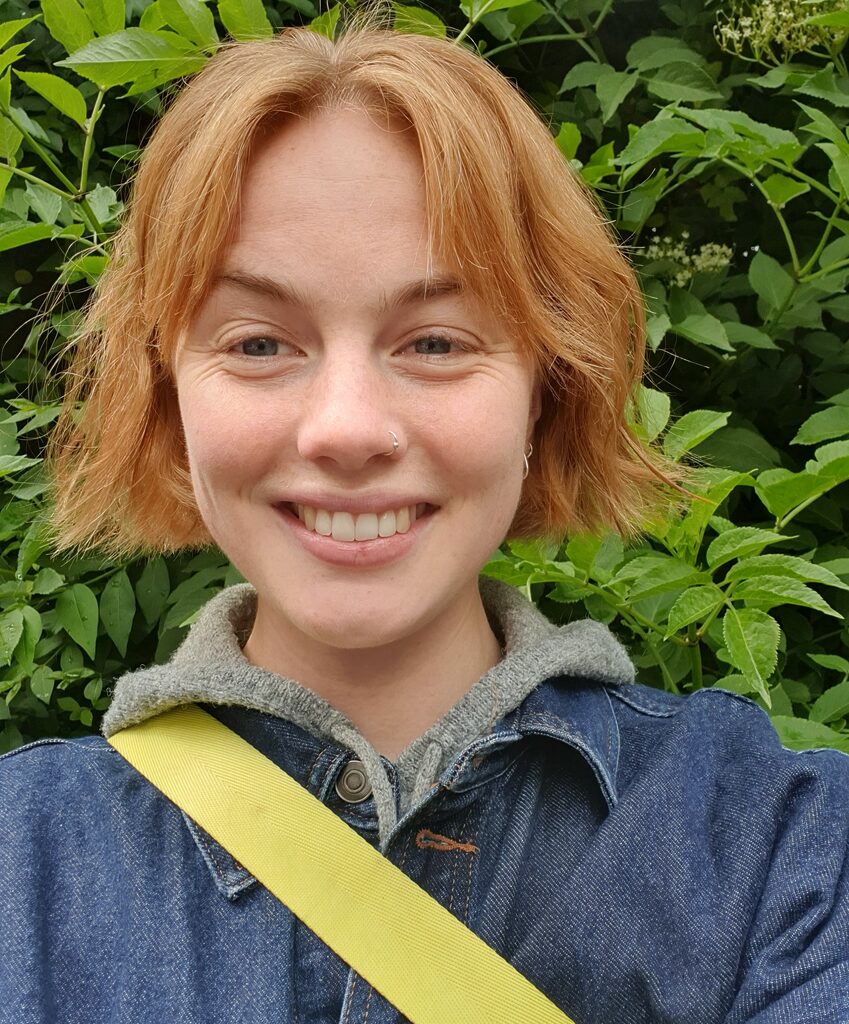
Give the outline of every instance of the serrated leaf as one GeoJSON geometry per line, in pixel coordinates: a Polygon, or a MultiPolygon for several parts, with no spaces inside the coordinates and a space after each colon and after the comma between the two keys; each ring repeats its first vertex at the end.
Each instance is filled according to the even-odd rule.
{"type": "Polygon", "coordinates": [[[814,703],[810,711],[810,719],[816,722],[827,723],[849,715],[849,679],[844,681],[826,690],[814,703]]]}
{"type": "Polygon", "coordinates": [[[649,77],[645,77],[646,87],[649,92],[665,100],[675,102],[697,102],[720,99],[722,96],[708,72],[702,66],[688,62],[680,61],[665,64],[649,77]]]}
{"type": "Polygon", "coordinates": [[[754,576],[740,582],[734,593],[734,600],[755,601],[770,608],[785,604],[797,605],[809,608],[842,620],[841,614],[831,607],[818,593],[801,581],[782,576],[772,575],[754,576]]]}
{"type": "Polygon", "coordinates": [[[88,17],[81,5],[75,0],[41,0],[40,4],[45,24],[50,34],[70,53],[85,46],[94,37],[94,30],[88,17]]]}
{"type": "Polygon", "coordinates": [[[62,198],[55,193],[35,183],[27,181],[26,186],[26,194],[31,208],[43,223],[49,225],[54,225],[62,209],[62,198]]]}
{"type": "Polygon", "coordinates": [[[666,593],[684,588],[707,579],[706,574],[698,570],[693,566],[667,556],[661,562],[638,577],[629,591],[629,601],[633,603],[658,594],[666,593]]]}
{"type": "Polygon", "coordinates": [[[808,192],[811,188],[808,184],[797,179],[791,178],[785,175],[774,173],[767,178],[762,184],[771,205],[778,209],[782,208],[793,199],[808,192]]]}
{"type": "Polygon", "coordinates": [[[687,62],[697,64],[703,63],[704,58],[678,38],[669,36],[651,35],[638,40],[628,50],[626,60],[628,65],[640,71],[646,71],[661,67],[666,64],[687,62]]]}
{"type": "Polygon", "coordinates": [[[394,15],[393,30],[413,34],[430,35],[438,37],[445,37],[447,32],[444,22],[435,14],[420,7],[398,4],[393,4],[394,15]]]}
{"type": "Polygon", "coordinates": [[[790,749],[797,750],[832,748],[849,753],[849,739],[824,724],[788,716],[775,716],[770,719],[783,744],[790,749]]]}
{"type": "Polygon", "coordinates": [[[125,9],[124,0],[83,0],[84,10],[96,34],[100,36],[104,36],[122,31],[125,24],[125,9]]]}
{"type": "Polygon", "coordinates": [[[708,410],[696,410],[684,415],[674,423],[664,437],[663,446],[665,454],[672,459],[678,459],[685,453],[698,445],[726,424],[731,413],[708,410]]]}
{"type": "Polygon", "coordinates": [[[691,587],[679,596],[669,613],[667,623],[667,637],[692,623],[706,619],[723,603],[724,596],[720,590],[713,585],[691,587]]]}
{"type": "Polygon", "coordinates": [[[647,440],[652,442],[664,430],[669,420],[671,411],[671,404],[669,396],[665,393],[642,385],[639,391],[638,404],[640,421],[645,429],[647,440]]]}
{"type": "Polygon", "coordinates": [[[207,5],[199,0],[158,0],[160,10],[167,22],[177,33],[203,49],[215,48],[219,42],[213,16],[207,5]]]}
{"type": "Polygon", "coordinates": [[[149,624],[159,619],[166,606],[171,587],[167,565],[162,557],[156,557],[145,565],[135,587],[136,598],[145,618],[149,624]]]}
{"type": "Polygon", "coordinates": [[[700,129],[677,117],[648,122],[640,127],[630,140],[628,144],[615,160],[616,164],[623,166],[641,165],[646,161],[666,152],[692,154],[702,150],[705,138],[704,134],[700,129]]]}
{"type": "Polygon", "coordinates": [[[107,634],[112,640],[122,657],[126,655],[127,645],[136,610],[136,600],[132,585],[125,571],[121,570],[109,579],[103,589],[100,600],[100,616],[107,634]]]}
{"type": "Polygon", "coordinates": [[[815,654],[808,655],[809,659],[818,665],[827,669],[837,671],[849,677],[849,660],[835,655],[830,655],[815,654]]]}
{"type": "Polygon", "coordinates": [[[849,434],[849,406],[842,406],[838,405],[815,413],[809,417],[804,422],[790,443],[795,444],[817,444],[823,441],[849,434]]]}
{"type": "Polygon", "coordinates": [[[750,265],[748,277],[750,285],[764,303],[769,313],[774,313],[783,308],[794,287],[793,277],[772,257],[759,251],[755,255],[750,265]]]}
{"type": "Polygon", "coordinates": [[[97,599],[89,587],[84,584],[76,583],[61,593],[56,602],[57,620],[71,638],[93,659],[95,652],[99,616],[97,599]]]}
{"type": "Polygon", "coordinates": [[[574,158],[576,154],[582,138],[579,128],[574,123],[568,122],[563,122],[555,139],[555,143],[566,158],[570,160],[574,158]]]}
{"type": "Polygon", "coordinates": [[[60,111],[83,128],[87,117],[86,103],[82,95],[74,86],[57,76],[52,74],[39,72],[22,72],[16,70],[16,74],[27,86],[40,95],[60,111]]]}
{"type": "MultiPolygon", "coordinates": [[[[22,224],[16,220],[0,225],[0,252],[6,251],[53,237],[54,230],[51,224],[22,224]]],[[[33,460],[28,460],[31,465],[33,460]]]]}
{"type": "Polygon", "coordinates": [[[608,122],[620,105],[633,89],[639,80],[636,74],[625,72],[619,72],[606,67],[605,72],[596,82],[596,93],[600,104],[603,124],[608,122]]]}
{"type": "Polygon", "coordinates": [[[192,73],[201,67],[204,61],[190,43],[174,33],[152,32],[133,27],[94,40],[56,64],[69,67],[104,89],[132,83],[146,75],[162,73],[173,78],[192,73]]]}
{"type": "Polygon", "coordinates": [[[0,48],[4,47],[18,32],[31,23],[36,20],[36,16],[27,18],[15,19],[0,23],[0,48]]]}
{"type": "Polygon", "coordinates": [[[672,329],[681,336],[701,345],[705,345],[725,351],[733,351],[733,347],[730,342],[723,323],[716,317],[708,313],[695,313],[687,316],[680,321],[672,323],[672,329]]]}
{"type": "Polygon", "coordinates": [[[219,16],[225,28],[232,38],[236,40],[246,40],[271,36],[274,32],[261,0],[220,0],[218,7],[219,16]]]}
{"type": "Polygon", "coordinates": [[[758,477],[755,487],[758,495],[765,506],[777,519],[781,519],[785,514],[815,495],[824,492],[829,485],[816,475],[805,471],[797,473],[781,468],[762,472],[758,477]]]}
{"type": "Polygon", "coordinates": [[[814,582],[843,589],[849,589],[849,585],[845,584],[833,573],[823,566],[815,564],[797,556],[773,553],[742,559],[728,571],[725,580],[729,581],[752,578],[763,575],[782,575],[805,582],[814,582]]]}
{"type": "Polygon", "coordinates": [[[22,635],[24,628],[24,617],[21,608],[16,608],[7,611],[0,616],[0,665],[6,665],[10,664],[15,649],[22,635]]]}
{"type": "Polygon", "coordinates": [[[741,609],[729,608],[722,620],[724,642],[733,664],[751,684],[769,706],[771,702],[767,687],[767,681],[774,671],[777,663],[777,654],[781,633],[778,622],[764,611],[748,608],[741,609]]]}
{"type": "Polygon", "coordinates": [[[773,531],[752,527],[738,527],[724,532],[712,541],[707,550],[706,556],[708,565],[714,570],[734,559],[740,559],[760,552],[768,545],[786,541],[788,537],[773,531]]]}

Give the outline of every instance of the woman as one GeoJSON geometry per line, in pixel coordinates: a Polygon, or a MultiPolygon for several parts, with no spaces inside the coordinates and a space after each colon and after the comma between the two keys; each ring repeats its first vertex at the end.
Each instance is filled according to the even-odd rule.
{"type": "MultiPolygon", "coordinates": [[[[147,147],[111,267],[90,309],[68,402],[87,401],[80,420],[66,414],[54,442],[59,543],[124,553],[217,543],[249,581],[212,599],[169,664],[122,676],[103,724],[107,738],[174,707],[198,704],[277,764],[504,957],[579,1024],[844,1021],[849,1017],[848,759],[834,752],[792,753],[781,748],[765,716],[746,699],[709,689],[684,700],[636,685],[628,656],[604,626],[585,621],[557,630],[514,590],[477,576],[502,539],[604,524],[629,532],[656,500],[657,456],[641,451],[626,427],[627,406],[642,365],[640,291],[593,205],[520,95],[481,59],[445,40],[353,27],[334,43],[304,29],[222,51],[175,100],[147,147]]],[[[369,1022],[400,1020],[397,1010],[100,737],[36,742],[2,758],[0,777],[5,823],[0,872],[7,886],[0,1014],[2,1021],[369,1022]]]]}

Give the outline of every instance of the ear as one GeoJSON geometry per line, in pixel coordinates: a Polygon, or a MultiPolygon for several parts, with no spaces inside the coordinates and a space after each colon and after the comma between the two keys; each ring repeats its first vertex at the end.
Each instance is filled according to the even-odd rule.
{"type": "Polygon", "coordinates": [[[527,433],[526,441],[529,441],[533,435],[536,424],[541,416],[542,408],[542,384],[537,374],[535,377],[529,410],[527,433]]]}

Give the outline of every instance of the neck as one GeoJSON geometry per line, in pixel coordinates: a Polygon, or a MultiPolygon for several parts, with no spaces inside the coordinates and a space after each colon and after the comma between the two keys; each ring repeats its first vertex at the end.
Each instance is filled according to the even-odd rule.
{"type": "Polygon", "coordinates": [[[330,647],[293,633],[286,623],[271,622],[261,600],[244,654],[252,664],[299,681],[344,714],[381,754],[394,761],[404,749],[444,715],[501,657],[500,645],[492,631],[476,588],[473,601],[464,601],[460,611],[454,608],[415,634],[377,648],[355,649],[330,647]]]}

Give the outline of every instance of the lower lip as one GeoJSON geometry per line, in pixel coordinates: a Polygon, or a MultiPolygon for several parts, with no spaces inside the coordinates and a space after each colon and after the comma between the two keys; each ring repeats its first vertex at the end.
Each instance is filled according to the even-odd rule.
{"type": "Polygon", "coordinates": [[[402,558],[412,549],[429,526],[436,512],[429,513],[415,521],[406,533],[397,533],[390,537],[364,541],[338,541],[310,530],[290,511],[283,507],[275,506],[276,512],[307,552],[322,561],[334,565],[355,568],[370,568],[384,565],[402,558]]]}

